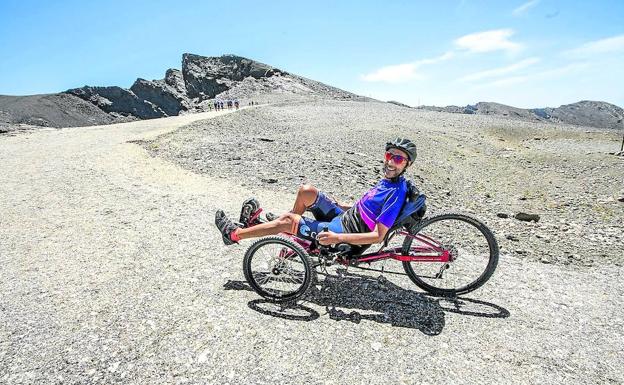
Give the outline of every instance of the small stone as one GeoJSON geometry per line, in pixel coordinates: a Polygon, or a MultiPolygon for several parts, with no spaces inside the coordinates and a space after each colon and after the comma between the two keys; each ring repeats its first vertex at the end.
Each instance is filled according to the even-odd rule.
{"type": "Polygon", "coordinates": [[[506,239],[516,242],[520,241],[519,240],[516,236],[511,234],[508,234],[504,237],[506,237],[506,239]]]}
{"type": "Polygon", "coordinates": [[[538,222],[540,218],[540,216],[536,214],[532,214],[521,212],[520,212],[515,215],[515,218],[521,221],[527,221],[527,222],[531,221],[538,222]]]}
{"type": "Polygon", "coordinates": [[[509,215],[505,213],[500,212],[496,214],[498,216],[496,217],[503,218],[508,218],[509,216],[509,215]]]}
{"type": "Polygon", "coordinates": [[[620,197],[617,199],[619,203],[620,202],[624,202],[624,196],[623,196],[621,197],[620,197]]]}
{"type": "Polygon", "coordinates": [[[278,181],[278,179],[274,178],[262,178],[261,181],[267,183],[271,184],[279,182],[278,181]]]}

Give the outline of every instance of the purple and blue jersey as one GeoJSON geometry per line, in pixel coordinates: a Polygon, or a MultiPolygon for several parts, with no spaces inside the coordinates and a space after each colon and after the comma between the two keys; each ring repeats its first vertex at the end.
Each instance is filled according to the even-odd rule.
{"type": "Polygon", "coordinates": [[[381,180],[372,188],[356,203],[357,209],[362,220],[366,225],[369,231],[373,231],[378,222],[389,228],[392,227],[400,212],[407,196],[408,188],[405,178],[400,177],[394,182],[385,178],[381,180]]]}

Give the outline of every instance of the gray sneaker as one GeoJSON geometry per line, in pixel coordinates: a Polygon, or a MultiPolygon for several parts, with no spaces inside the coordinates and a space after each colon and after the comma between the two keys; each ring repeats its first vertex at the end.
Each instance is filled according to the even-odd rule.
{"type": "Polygon", "coordinates": [[[217,210],[215,216],[215,224],[222,235],[223,240],[226,245],[231,245],[237,243],[231,239],[231,235],[238,227],[233,221],[228,218],[222,210],[217,210]]]}

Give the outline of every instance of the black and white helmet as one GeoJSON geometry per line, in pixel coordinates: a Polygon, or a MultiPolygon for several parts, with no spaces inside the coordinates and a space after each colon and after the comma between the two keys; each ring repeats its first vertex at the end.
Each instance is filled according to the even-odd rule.
{"type": "Polygon", "coordinates": [[[408,139],[402,138],[397,138],[392,141],[386,143],[385,150],[387,151],[392,148],[395,148],[404,151],[408,156],[410,163],[413,163],[417,156],[417,152],[416,145],[408,139]]]}

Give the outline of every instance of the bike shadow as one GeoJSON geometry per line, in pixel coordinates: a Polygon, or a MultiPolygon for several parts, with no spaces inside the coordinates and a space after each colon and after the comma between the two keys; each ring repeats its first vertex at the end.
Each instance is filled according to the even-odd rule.
{"type": "MultiPolygon", "coordinates": [[[[259,313],[285,319],[301,321],[311,321],[321,317],[317,311],[305,305],[306,301],[324,307],[330,318],[337,321],[347,321],[359,324],[362,320],[366,320],[394,326],[416,329],[427,335],[434,336],[441,333],[445,325],[445,312],[449,312],[472,316],[492,318],[507,318],[511,314],[501,306],[484,301],[460,297],[433,297],[423,293],[405,289],[387,280],[384,276],[374,277],[339,269],[337,275],[321,274],[324,278],[313,284],[305,295],[297,302],[277,304],[264,299],[257,299],[249,302],[248,306],[259,313]]],[[[223,286],[227,290],[254,290],[244,281],[230,281],[223,286]]]]}

